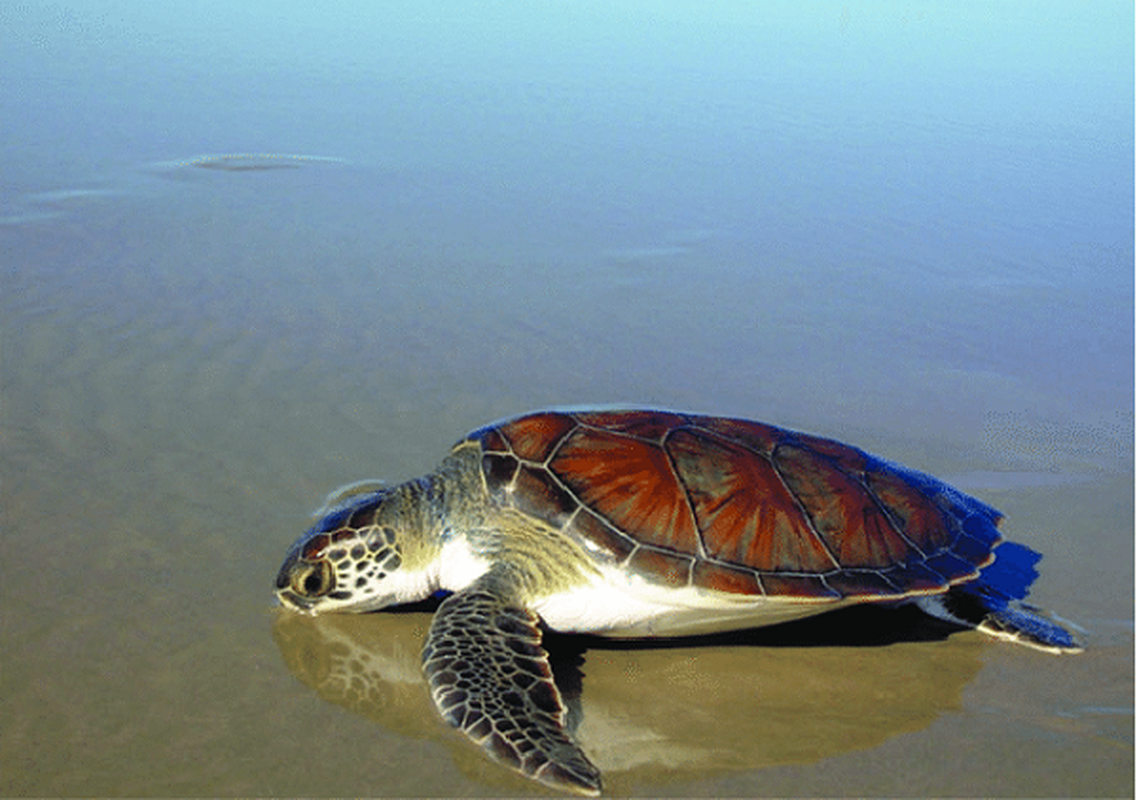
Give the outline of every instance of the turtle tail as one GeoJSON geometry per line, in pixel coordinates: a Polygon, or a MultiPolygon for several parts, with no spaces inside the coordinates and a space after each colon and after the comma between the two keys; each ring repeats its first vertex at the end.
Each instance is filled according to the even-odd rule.
{"type": "Polygon", "coordinates": [[[989,635],[1051,653],[1078,653],[1084,648],[1078,636],[1068,628],[1067,624],[1047,612],[1023,601],[1038,576],[1035,566],[1041,559],[1041,555],[1028,547],[1012,542],[1004,542],[995,549],[995,560],[981,571],[977,578],[964,584],[953,587],[945,594],[923,598],[919,604],[924,611],[939,618],[973,627],[989,635]]]}

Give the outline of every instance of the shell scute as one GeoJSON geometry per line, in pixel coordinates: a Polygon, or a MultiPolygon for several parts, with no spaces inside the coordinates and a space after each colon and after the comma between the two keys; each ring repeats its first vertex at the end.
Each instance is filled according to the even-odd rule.
{"type": "Polygon", "coordinates": [[[628,566],[634,571],[650,577],[656,582],[677,588],[687,586],[690,582],[692,565],[695,559],[642,546],[634,552],[628,562],[628,566]]]}
{"type": "Polygon", "coordinates": [[[857,448],[833,440],[802,433],[796,433],[787,439],[786,443],[794,445],[824,458],[842,471],[849,474],[859,474],[865,471],[869,462],[869,456],[857,448]]]}
{"type": "Polygon", "coordinates": [[[558,443],[576,424],[572,418],[566,415],[557,413],[543,413],[522,418],[502,428],[502,432],[508,441],[513,451],[519,458],[539,463],[544,463],[558,443]]]}
{"type": "Polygon", "coordinates": [[[886,573],[864,570],[846,570],[826,576],[826,583],[834,590],[843,596],[896,596],[905,594],[906,590],[903,586],[891,581],[886,577],[886,573]]]}
{"type": "Polygon", "coordinates": [[[991,544],[990,533],[998,522],[998,516],[993,520],[986,516],[980,513],[973,513],[963,520],[962,524],[963,532],[967,535],[981,541],[987,544],[991,544]]]}
{"type": "Polygon", "coordinates": [[[520,465],[517,459],[511,455],[505,455],[494,453],[484,454],[482,461],[483,472],[488,486],[491,492],[496,492],[512,484],[520,465]]]}
{"type": "Polygon", "coordinates": [[[913,547],[892,524],[865,487],[844,470],[834,468],[832,462],[812,449],[788,445],[777,448],[774,458],[779,474],[792,491],[836,562],[846,568],[878,567],[907,561],[913,554],[913,547]]]}
{"type": "Polygon", "coordinates": [[[973,578],[993,557],[991,551],[998,541],[999,512],[923,473],[910,470],[835,441],[749,421],[646,410],[599,411],[541,412],[477,430],[470,437],[482,445],[482,469],[491,492],[511,505],[577,537],[593,556],[663,585],[692,586],[730,593],[824,599],[844,597],[891,598],[946,590],[949,585],[973,578]]]}
{"type": "Polygon", "coordinates": [[[485,452],[509,452],[509,445],[499,429],[493,427],[489,427],[472,432],[467,439],[476,439],[482,446],[485,452]]]}
{"type": "Polygon", "coordinates": [[[824,571],[834,567],[833,561],[802,515],[797,502],[784,485],[771,463],[737,444],[691,430],[679,430],[669,437],[666,448],[687,491],[709,557],[762,570],[824,571]]]}
{"type": "Polygon", "coordinates": [[[906,591],[914,593],[923,593],[936,591],[948,583],[944,576],[931,569],[923,562],[915,562],[897,568],[889,572],[889,578],[892,584],[904,587],[906,591]]]}
{"type": "Polygon", "coordinates": [[[909,540],[917,544],[918,548],[925,553],[931,552],[949,546],[952,538],[941,511],[935,503],[930,501],[927,496],[894,473],[872,468],[865,476],[866,485],[887,511],[909,540]]]}
{"type": "Polygon", "coordinates": [[[578,501],[555,481],[553,477],[546,470],[525,465],[518,472],[510,495],[514,507],[523,512],[548,522],[559,528],[563,527],[564,523],[579,507],[578,501]]]}
{"type": "Polygon", "coordinates": [[[769,456],[777,446],[787,439],[787,431],[771,425],[745,420],[705,417],[697,417],[695,423],[698,427],[714,433],[761,455],[769,456]]]}
{"type": "MultiPolygon", "coordinates": [[[[929,569],[946,577],[953,578],[972,576],[978,573],[978,568],[983,564],[975,564],[959,557],[948,551],[944,551],[927,559],[924,563],[929,569]]],[[[983,563],[987,562],[991,558],[986,558],[983,563]]]]}
{"type": "Polygon", "coordinates": [[[963,559],[967,562],[979,566],[984,565],[992,559],[992,548],[990,543],[965,532],[965,535],[959,537],[953,544],[951,550],[954,555],[963,559]]]}
{"type": "Polygon", "coordinates": [[[580,429],[570,435],[550,462],[549,468],[586,506],[637,541],[648,542],[682,553],[696,554],[699,549],[693,515],[664,451],[657,446],[604,431],[580,429]]]}
{"type": "Polygon", "coordinates": [[[831,587],[818,575],[767,573],[761,573],[758,578],[767,596],[784,596],[821,599],[839,599],[842,595],[831,587]]]}
{"type": "Polygon", "coordinates": [[[619,562],[624,561],[638,545],[627,536],[617,531],[609,524],[601,520],[589,511],[581,511],[574,518],[571,525],[573,531],[580,537],[602,553],[607,560],[619,562]]]}
{"type": "Polygon", "coordinates": [[[762,593],[762,588],[754,571],[732,567],[709,561],[699,560],[694,563],[692,570],[692,584],[697,587],[736,594],[758,594],[762,593]]]}
{"type": "Polygon", "coordinates": [[[583,425],[622,435],[658,442],[670,431],[688,421],[688,416],[669,412],[645,411],[631,413],[620,411],[598,411],[577,413],[573,416],[583,425]]]}

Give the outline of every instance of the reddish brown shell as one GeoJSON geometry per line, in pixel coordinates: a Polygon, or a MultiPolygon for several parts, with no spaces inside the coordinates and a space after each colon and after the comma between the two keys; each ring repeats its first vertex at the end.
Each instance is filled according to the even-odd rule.
{"type": "Polygon", "coordinates": [[[493,502],[511,505],[579,538],[598,559],[667,586],[693,586],[740,594],[818,598],[886,599],[936,592],[976,576],[998,542],[998,511],[925,474],[913,471],[837,442],[751,421],[647,410],[604,411],[539,412],[483,428],[466,437],[481,444],[483,470],[493,502]]]}

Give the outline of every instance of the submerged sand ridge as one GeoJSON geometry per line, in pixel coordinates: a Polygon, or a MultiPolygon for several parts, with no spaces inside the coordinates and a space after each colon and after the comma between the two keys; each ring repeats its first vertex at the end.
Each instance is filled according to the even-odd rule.
{"type": "Polygon", "coordinates": [[[199,155],[190,158],[159,162],[149,165],[153,169],[168,169],[172,170],[188,168],[215,170],[229,172],[245,172],[266,171],[278,169],[297,169],[307,166],[323,164],[347,164],[347,159],[325,156],[293,154],[265,153],[229,153],[199,155]]]}

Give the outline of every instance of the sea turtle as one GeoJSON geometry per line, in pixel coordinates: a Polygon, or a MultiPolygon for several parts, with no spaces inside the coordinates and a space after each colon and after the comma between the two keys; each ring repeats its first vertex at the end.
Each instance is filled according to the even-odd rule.
{"type": "Polygon", "coordinates": [[[1021,545],[1001,541],[998,511],[932,477],[834,441],[747,420],[642,409],[538,412],[479,428],[460,440],[434,473],[391,488],[346,493],[290,549],[276,579],[276,593],[283,605],[306,613],[369,611],[452,592],[437,608],[422,657],[424,670],[441,715],[500,761],[546,785],[590,795],[600,792],[600,774],[565,729],[565,712],[542,645],[542,629],[616,637],[671,637],[771,625],[859,603],[913,602],[932,615],[1049,652],[1077,652],[1078,639],[1055,619],[1024,603],[1040,555],[1021,545]]]}

